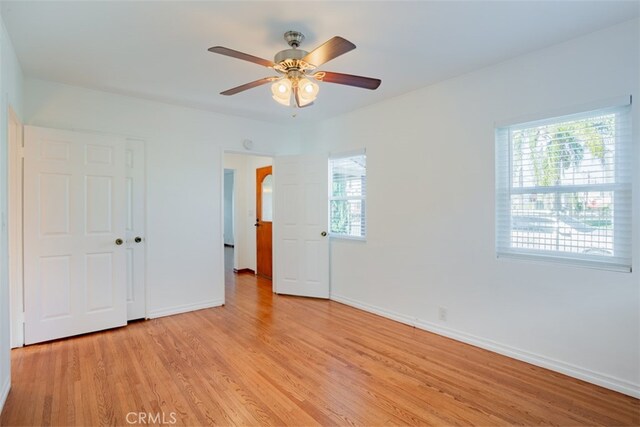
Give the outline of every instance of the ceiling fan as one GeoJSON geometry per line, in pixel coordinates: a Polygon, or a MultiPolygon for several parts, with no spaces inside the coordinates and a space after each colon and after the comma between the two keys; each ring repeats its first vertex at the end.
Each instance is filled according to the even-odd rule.
{"type": "Polygon", "coordinates": [[[255,63],[272,69],[280,75],[267,77],[221,92],[222,95],[233,95],[255,87],[274,82],[271,87],[273,98],[279,103],[287,106],[291,105],[292,96],[297,107],[305,107],[311,105],[318,95],[319,87],[312,79],[323,82],[347,85],[373,90],[377,89],[381,83],[380,79],[326,71],[315,71],[318,67],[335,58],[356,48],[354,44],[343,38],[338,36],[332,38],[314,50],[309,52],[298,48],[304,39],[304,35],[297,31],[287,31],[284,35],[285,40],[291,48],[283,50],[277,53],[272,61],[220,46],[210,47],[208,51],[255,63]]]}

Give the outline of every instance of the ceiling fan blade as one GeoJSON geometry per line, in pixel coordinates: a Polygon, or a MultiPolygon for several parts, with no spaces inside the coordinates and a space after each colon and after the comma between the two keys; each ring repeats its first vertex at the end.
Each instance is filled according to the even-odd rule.
{"type": "Polygon", "coordinates": [[[331,72],[318,72],[313,75],[315,79],[323,82],[340,84],[358,87],[373,90],[377,89],[381,85],[381,80],[373,78],[347,74],[331,72]]]}
{"type": "Polygon", "coordinates": [[[216,46],[208,49],[208,51],[219,54],[243,60],[251,62],[267,67],[271,68],[275,66],[275,63],[271,61],[241,52],[220,46],[216,46]]]}
{"type": "Polygon", "coordinates": [[[326,42],[306,55],[302,60],[317,67],[335,58],[356,48],[354,44],[342,37],[336,36],[326,42]]]}
{"type": "Polygon", "coordinates": [[[221,93],[221,95],[225,95],[227,96],[236,94],[247,90],[273,81],[280,78],[276,76],[268,77],[264,78],[233,88],[227,90],[221,93]]]}

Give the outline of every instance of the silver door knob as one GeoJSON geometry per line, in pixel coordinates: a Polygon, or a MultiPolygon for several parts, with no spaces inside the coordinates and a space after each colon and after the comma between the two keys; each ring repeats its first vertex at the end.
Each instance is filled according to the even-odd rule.
{"type": "Polygon", "coordinates": [[[134,238],[134,240],[137,244],[138,243],[142,242],[142,238],[138,236],[134,238]]]}
{"type": "Polygon", "coordinates": [[[115,240],[115,244],[118,245],[122,245],[124,243],[123,239],[119,238],[115,240]]]}
{"type": "Polygon", "coordinates": [[[326,231],[322,231],[324,232],[321,232],[321,236],[323,237],[327,236],[327,232],[326,231]]]}

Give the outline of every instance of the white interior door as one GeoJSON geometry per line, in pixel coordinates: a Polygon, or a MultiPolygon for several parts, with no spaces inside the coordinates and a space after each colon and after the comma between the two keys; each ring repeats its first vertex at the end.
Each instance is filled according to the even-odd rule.
{"type": "Polygon", "coordinates": [[[126,325],[126,247],[123,243],[125,235],[125,141],[121,138],[110,136],[25,126],[24,193],[24,261],[25,343],[29,344],[119,326],[126,325]]]}
{"type": "Polygon", "coordinates": [[[145,141],[128,139],[126,145],[125,159],[126,169],[125,187],[126,191],[126,244],[127,278],[126,282],[127,298],[127,320],[146,318],[145,289],[145,163],[145,141]]]}
{"type": "Polygon", "coordinates": [[[328,159],[326,155],[278,156],[274,161],[274,260],[275,264],[274,281],[275,293],[324,298],[329,298],[329,240],[327,236],[328,218],[328,159]]]}

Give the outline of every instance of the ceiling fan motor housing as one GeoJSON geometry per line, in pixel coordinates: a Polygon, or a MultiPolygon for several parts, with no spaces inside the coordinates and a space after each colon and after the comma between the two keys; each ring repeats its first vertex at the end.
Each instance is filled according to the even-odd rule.
{"type": "Polygon", "coordinates": [[[300,44],[305,38],[303,34],[297,31],[287,31],[284,35],[284,39],[291,47],[290,49],[286,49],[279,52],[274,56],[274,62],[278,65],[274,68],[280,72],[286,74],[290,77],[297,77],[299,73],[303,73],[307,70],[310,70],[316,68],[311,64],[309,64],[302,60],[308,53],[307,51],[298,48],[300,44]]]}
{"type": "Polygon", "coordinates": [[[303,50],[299,49],[292,48],[294,49],[289,49],[283,50],[277,53],[274,58],[274,63],[279,64],[284,61],[291,60],[300,60],[305,57],[309,53],[303,50]]]}
{"type": "Polygon", "coordinates": [[[293,77],[300,73],[315,69],[315,66],[302,60],[308,53],[307,51],[293,48],[284,50],[277,53],[274,58],[274,62],[277,64],[275,70],[293,77]]]}

